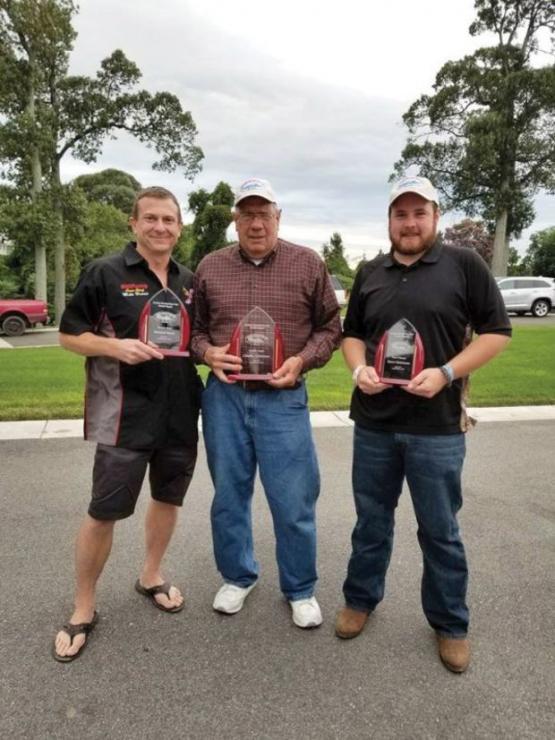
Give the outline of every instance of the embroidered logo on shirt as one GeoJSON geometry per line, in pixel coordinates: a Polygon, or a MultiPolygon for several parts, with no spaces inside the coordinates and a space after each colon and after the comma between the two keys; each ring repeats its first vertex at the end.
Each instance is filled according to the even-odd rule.
{"type": "Polygon", "coordinates": [[[148,284],[144,283],[137,284],[135,283],[124,283],[120,285],[122,296],[126,297],[141,296],[145,296],[149,295],[148,284]]]}

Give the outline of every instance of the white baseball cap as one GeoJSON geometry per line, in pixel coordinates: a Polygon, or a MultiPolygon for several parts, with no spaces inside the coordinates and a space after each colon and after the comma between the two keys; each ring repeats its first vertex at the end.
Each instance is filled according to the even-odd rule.
{"type": "Polygon", "coordinates": [[[405,176],[395,183],[390,193],[389,202],[390,207],[397,198],[405,193],[414,193],[429,201],[436,203],[439,207],[439,197],[435,188],[428,178],[417,176],[405,176]]]}
{"type": "Polygon", "coordinates": [[[250,178],[241,183],[235,194],[234,206],[238,205],[239,202],[248,197],[256,196],[273,203],[277,203],[277,198],[269,181],[257,178],[250,178]]]}

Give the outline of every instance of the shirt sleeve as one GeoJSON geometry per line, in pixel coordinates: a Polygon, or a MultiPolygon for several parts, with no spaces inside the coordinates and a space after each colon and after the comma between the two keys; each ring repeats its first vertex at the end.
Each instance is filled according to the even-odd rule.
{"type": "Polygon", "coordinates": [[[76,288],[62,316],[60,323],[60,332],[72,335],[78,335],[88,332],[95,332],[100,322],[106,306],[106,297],[100,269],[92,264],[84,268],[81,274],[76,288]]]}
{"type": "Polygon", "coordinates": [[[313,295],[313,330],[305,346],[299,354],[303,362],[303,371],[321,367],[326,364],[335,350],[339,347],[341,336],[341,324],[339,316],[339,306],[325,264],[318,259],[317,271],[313,295]]]}
{"type": "Polygon", "coordinates": [[[362,313],[363,305],[361,301],[361,288],[363,281],[364,268],[361,268],[356,275],[351,293],[349,299],[348,306],[343,326],[343,337],[355,338],[364,341],[365,337],[364,332],[363,317],[362,313]]]}
{"type": "Polygon", "coordinates": [[[468,249],[467,276],[467,296],[469,316],[472,328],[478,335],[486,333],[493,333],[511,336],[512,330],[509,318],[500,292],[495,280],[486,264],[480,256],[468,249]]]}
{"type": "Polygon", "coordinates": [[[196,363],[202,363],[206,351],[211,344],[211,340],[209,332],[209,311],[207,298],[205,281],[203,278],[203,270],[201,264],[195,273],[193,283],[193,322],[192,335],[190,345],[191,356],[196,363]]]}

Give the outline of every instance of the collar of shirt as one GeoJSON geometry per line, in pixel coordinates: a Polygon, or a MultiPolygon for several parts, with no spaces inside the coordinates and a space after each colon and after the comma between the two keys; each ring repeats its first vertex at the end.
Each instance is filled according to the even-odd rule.
{"type": "Polygon", "coordinates": [[[383,265],[387,268],[396,267],[409,269],[417,265],[422,262],[429,264],[436,263],[439,259],[442,246],[440,241],[436,240],[432,246],[424,254],[424,255],[415,262],[407,266],[397,261],[393,255],[393,248],[391,248],[390,252],[385,259],[383,265]]]}
{"type": "MultiPolygon", "coordinates": [[[[148,268],[148,263],[137,250],[137,246],[136,242],[129,242],[126,246],[124,252],[124,260],[127,267],[142,264],[148,268]]],[[[170,272],[178,273],[179,269],[174,259],[170,255],[169,268],[170,272]]]]}
{"type": "Polygon", "coordinates": [[[236,252],[240,258],[244,261],[248,262],[258,267],[271,261],[275,258],[279,245],[279,238],[275,246],[272,250],[259,260],[255,260],[250,256],[246,252],[238,242],[235,246],[236,252]]]}

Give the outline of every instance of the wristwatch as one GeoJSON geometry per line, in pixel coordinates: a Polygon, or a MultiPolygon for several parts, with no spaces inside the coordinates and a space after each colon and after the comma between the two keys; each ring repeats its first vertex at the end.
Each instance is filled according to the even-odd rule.
{"type": "Polygon", "coordinates": [[[452,385],[454,378],[454,372],[452,367],[448,364],[445,364],[439,367],[440,370],[444,376],[447,382],[447,386],[449,387],[452,385]]]}

